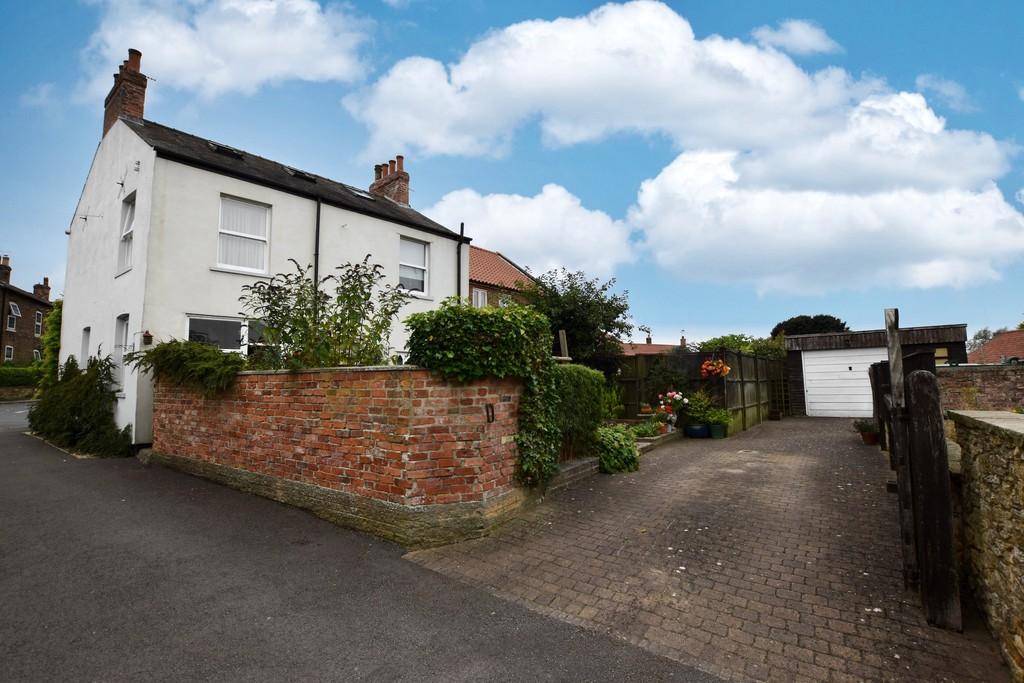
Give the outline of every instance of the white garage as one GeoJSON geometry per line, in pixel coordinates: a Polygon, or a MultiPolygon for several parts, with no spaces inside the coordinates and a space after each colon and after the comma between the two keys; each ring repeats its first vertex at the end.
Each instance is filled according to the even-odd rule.
{"type": "MultiPolygon", "coordinates": [[[[873,330],[794,335],[785,336],[788,414],[829,417],[871,417],[873,413],[868,369],[874,363],[888,360],[886,334],[884,330],[873,330]]],[[[909,327],[899,330],[903,353],[933,352],[937,363],[966,363],[966,324],[920,327],[909,327]]]]}
{"type": "Polygon", "coordinates": [[[889,359],[885,348],[863,348],[813,351],[804,351],[802,357],[806,412],[807,416],[840,417],[871,417],[873,413],[871,388],[868,371],[871,364],[889,359]]]}

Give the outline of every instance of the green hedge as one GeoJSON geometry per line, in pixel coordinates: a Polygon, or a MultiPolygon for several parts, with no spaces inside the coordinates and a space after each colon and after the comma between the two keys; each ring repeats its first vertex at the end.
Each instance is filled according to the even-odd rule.
{"type": "Polygon", "coordinates": [[[554,378],[554,363],[551,357],[552,339],[548,318],[531,308],[513,304],[503,307],[474,308],[467,301],[452,297],[444,301],[439,309],[410,315],[405,322],[410,334],[408,345],[411,363],[436,371],[448,378],[463,381],[492,377],[497,378],[514,377],[523,378],[524,388],[519,411],[519,419],[517,476],[523,484],[544,486],[558,471],[557,459],[560,442],[560,431],[556,416],[557,400],[554,378]]]}
{"type": "Polygon", "coordinates": [[[36,384],[41,374],[40,369],[35,366],[24,366],[20,367],[7,365],[0,365],[0,386],[9,387],[34,387],[36,384]]]}
{"type": "Polygon", "coordinates": [[[126,361],[143,372],[150,372],[154,379],[169,381],[198,390],[209,397],[228,389],[235,381],[238,373],[245,368],[246,359],[237,353],[225,353],[216,346],[206,343],[190,341],[173,340],[161,343],[149,349],[128,354],[126,361]]]}
{"type": "Polygon", "coordinates": [[[562,436],[562,452],[564,457],[572,458],[590,455],[594,450],[596,431],[605,417],[605,382],[603,373],[581,365],[569,364],[555,366],[553,378],[557,400],[557,423],[562,436]]]}

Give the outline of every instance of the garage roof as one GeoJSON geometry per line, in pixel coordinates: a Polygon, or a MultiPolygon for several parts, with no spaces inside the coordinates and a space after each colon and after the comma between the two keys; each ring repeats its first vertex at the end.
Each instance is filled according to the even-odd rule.
{"type": "MultiPolygon", "coordinates": [[[[788,336],[784,339],[786,351],[795,350],[803,351],[854,348],[866,348],[887,347],[886,331],[882,329],[871,330],[797,335],[788,336]]],[[[900,340],[903,345],[920,344],[942,344],[967,342],[966,324],[900,328],[900,340]]]]}

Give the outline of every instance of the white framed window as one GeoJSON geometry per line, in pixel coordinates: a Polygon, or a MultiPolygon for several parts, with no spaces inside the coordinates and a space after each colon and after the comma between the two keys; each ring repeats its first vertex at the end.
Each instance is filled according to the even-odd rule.
{"type": "Polygon", "coordinates": [[[427,294],[429,281],[429,244],[412,239],[401,237],[400,245],[399,285],[409,292],[427,294]]]}
{"type": "Polygon", "coordinates": [[[91,328],[89,327],[84,327],[82,331],[80,354],[78,359],[80,367],[84,365],[89,357],[91,328]]]}
{"type": "Polygon", "coordinates": [[[247,355],[250,344],[257,344],[261,338],[262,328],[262,323],[245,319],[196,315],[188,317],[188,341],[197,341],[214,345],[223,351],[239,353],[247,355]]]}
{"type": "Polygon", "coordinates": [[[130,351],[129,314],[123,314],[116,319],[115,330],[113,356],[115,381],[119,386],[123,386],[124,372],[124,357],[126,352],[130,351]]]}
{"type": "Polygon", "coordinates": [[[227,196],[221,196],[221,205],[217,265],[225,268],[255,273],[266,273],[268,269],[270,213],[270,206],[227,196]]]}
{"type": "Polygon", "coordinates": [[[8,306],[6,326],[6,331],[16,331],[17,320],[21,315],[20,306],[14,302],[9,302],[8,306]]]}
{"type": "Polygon", "coordinates": [[[472,303],[473,307],[482,308],[488,306],[488,294],[486,290],[478,288],[472,288],[472,303]]]}
{"type": "Polygon", "coordinates": [[[33,361],[37,361],[41,360],[41,351],[38,349],[33,349],[33,361]]]}
{"type": "Polygon", "coordinates": [[[13,361],[14,354],[14,350],[13,346],[8,345],[4,347],[4,362],[8,362],[13,361]]]}
{"type": "Polygon", "coordinates": [[[498,305],[499,307],[504,308],[508,306],[512,303],[512,297],[506,294],[504,294],[499,296],[498,305]]]}
{"type": "Polygon", "coordinates": [[[37,337],[41,336],[42,332],[44,315],[41,311],[36,311],[34,315],[34,335],[37,337]]]}
{"type": "Polygon", "coordinates": [[[133,240],[136,203],[136,196],[134,192],[122,202],[120,240],[119,238],[117,275],[131,269],[133,256],[133,240]]]}

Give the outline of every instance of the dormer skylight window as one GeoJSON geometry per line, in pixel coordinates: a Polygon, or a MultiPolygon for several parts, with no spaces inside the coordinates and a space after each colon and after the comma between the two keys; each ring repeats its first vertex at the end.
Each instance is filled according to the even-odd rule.
{"type": "Polygon", "coordinates": [[[305,172],[288,166],[284,166],[287,172],[294,177],[310,182],[315,183],[316,179],[311,175],[305,172]]]}
{"type": "Polygon", "coordinates": [[[235,148],[219,143],[208,141],[208,145],[212,150],[225,155],[240,159],[243,159],[243,152],[235,148]]]}

